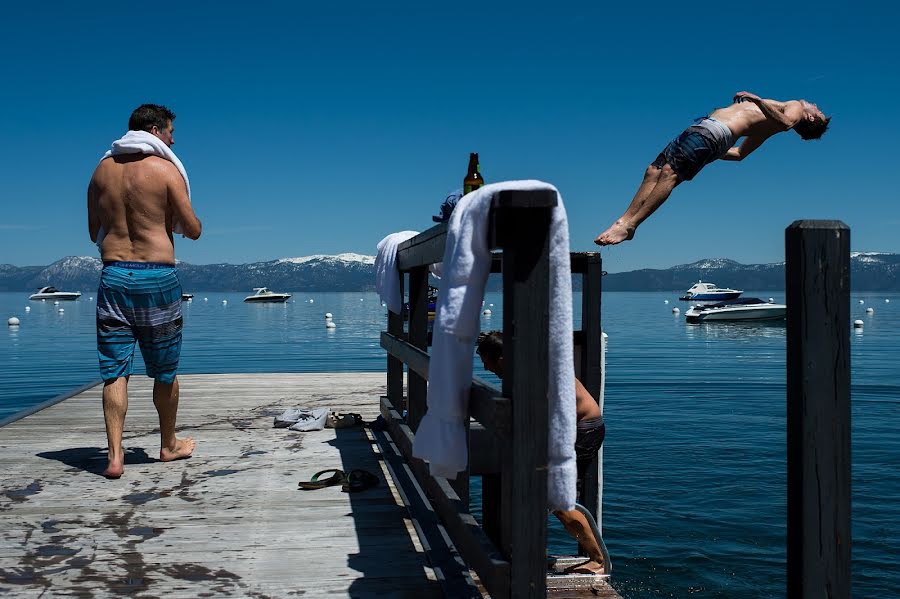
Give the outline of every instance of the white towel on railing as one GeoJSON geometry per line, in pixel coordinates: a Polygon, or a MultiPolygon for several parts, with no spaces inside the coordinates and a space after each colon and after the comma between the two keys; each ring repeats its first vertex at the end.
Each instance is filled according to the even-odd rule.
{"type": "MultiPolygon", "coordinates": [[[[177,168],[184,180],[189,200],[191,196],[189,178],[182,163],[168,145],[160,139],[147,131],[137,130],[129,130],[123,137],[113,142],[111,148],[103,156],[101,160],[114,155],[141,153],[156,156],[170,161],[177,168]]],[[[184,234],[181,222],[175,222],[173,228],[174,233],[184,234]]],[[[102,240],[102,231],[97,240],[98,247],[102,240]]]]}
{"type": "MultiPolygon", "coordinates": [[[[479,331],[481,306],[491,262],[488,240],[489,212],[494,195],[504,190],[557,190],[551,185],[537,180],[507,182],[488,185],[463,197],[453,212],[449,223],[444,255],[444,270],[438,301],[429,371],[427,402],[428,409],[415,436],[413,456],[429,461],[432,475],[452,478],[466,467],[468,458],[465,431],[472,374],[474,340],[479,331]]],[[[548,503],[551,510],[574,509],[577,477],[574,447],[576,430],[572,325],[571,277],[567,218],[561,196],[558,205],[552,212],[550,230],[550,295],[548,389],[549,414],[548,469],[548,503]]]]}
{"type": "Polygon", "coordinates": [[[416,231],[401,231],[387,236],[377,244],[377,252],[375,263],[376,291],[391,312],[398,314],[402,314],[402,296],[400,286],[400,277],[396,258],[398,245],[420,233],[416,231]]]}

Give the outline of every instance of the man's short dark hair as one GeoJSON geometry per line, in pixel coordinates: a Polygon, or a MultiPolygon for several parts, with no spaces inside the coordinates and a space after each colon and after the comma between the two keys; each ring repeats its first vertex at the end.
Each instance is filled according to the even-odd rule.
{"type": "Polygon", "coordinates": [[[143,104],[134,110],[130,117],[128,126],[129,130],[140,130],[149,132],[154,125],[160,130],[164,130],[170,122],[176,118],[176,114],[166,107],[161,105],[151,104],[143,104]]]}
{"type": "Polygon", "coordinates": [[[497,360],[503,356],[503,347],[502,332],[498,330],[487,331],[480,333],[477,339],[477,344],[476,353],[491,360],[497,360]]]}
{"type": "Polygon", "coordinates": [[[831,118],[829,117],[822,119],[817,118],[813,120],[803,119],[794,126],[794,130],[800,135],[803,140],[813,140],[821,138],[828,128],[831,118]]]}

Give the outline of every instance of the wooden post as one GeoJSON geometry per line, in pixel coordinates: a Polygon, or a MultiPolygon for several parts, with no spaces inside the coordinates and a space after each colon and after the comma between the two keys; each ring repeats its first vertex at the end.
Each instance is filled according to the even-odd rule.
{"type": "MultiPolygon", "coordinates": [[[[411,269],[409,279],[409,343],[422,350],[427,350],[428,275],[428,266],[420,266],[411,269]]],[[[410,370],[408,374],[408,407],[407,422],[414,433],[417,429],[419,424],[426,411],[427,380],[410,370]]]]}
{"type": "MultiPolygon", "coordinates": [[[[588,256],[585,271],[583,275],[582,298],[582,328],[584,335],[584,344],[581,351],[580,361],[581,381],[589,393],[599,402],[602,386],[604,365],[602,361],[601,293],[602,283],[602,262],[599,252],[588,256]]],[[[602,533],[602,465],[600,457],[603,453],[598,453],[598,458],[589,466],[585,475],[583,496],[578,501],[591,512],[602,533]]],[[[584,554],[583,548],[579,551],[584,554]]]]}
{"type": "MultiPolygon", "coordinates": [[[[387,362],[387,394],[389,401],[398,414],[402,414],[404,409],[403,400],[403,373],[404,365],[402,361],[388,353],[387,362]]],[[[399,337],[403,335],[403,315],[394,313],[388,310],[388,333],[399,337]]],[[[399,277],[400,293],[401,301],[404,295],[403,293],[404,285],[404,275],[400,272],[399,277]]]]}
{"type": "Polygon", "coordinates": [[[850,503],[851,474],[850,447],[850,360],[849,356],[850,230],[841,221],[796,221],[786,229],[787,379],[787,447],[788,465],[787,596],[793,599],[842,599],[850,597],[850,564],[851,548],[850,503]]]}
{"type": "Polygon", "coordinates": [[[549,240],[550,208],[503,208],[503,195],[497,209],[498,240],[503,248],[504,354],[503,396],[512,398],[512,443],[508,450],[510,458],[504,465],[501,482],[503,503],[501,523],[502,551],[509,556],[511,567],[510,594],[514,598],[546,597],[546,557],[548,406],[547,398],[549,362],[548,349],[549,293],[549,240]]]}

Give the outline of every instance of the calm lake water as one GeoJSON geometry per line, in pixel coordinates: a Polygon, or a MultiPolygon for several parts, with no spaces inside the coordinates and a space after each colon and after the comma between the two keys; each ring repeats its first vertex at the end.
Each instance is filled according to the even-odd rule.
{"type": "MultiPolygon", "coordinates": [[[[606,406],[604,537],[614,560],[614,584],[624,597],[784,597],[786,501],[785,332],[784,325],[685,324],[683,313],[687,307],[674,293],[604,293],[603,327],[609,336],[606,406]]],[[[242,293],[196,292],[194,301],[184,306],[186,326],[180,373],[351,371],[382,371],[385,357],[377,341],[387,319],[374,293],[297,293],[288,304],[246,305],[242,293]],[[336,329],[325,329],[324,312],[333,312],[336,329]]],[[[900,597],[900,386],[900,295],[853,294],[850,318],[864,320],[864,328],[852,330],[853,595],[866,598],[900,597]]],[[[0,334],[0,418],[98,379],[95,345],[93,290],[76,302],[29,302],[26,293],[0,293],[0,318],[19,317],[21,324],[0,334]]],[[[483,329],[499,328],[502,321],[501,295],[488,294],[494,315],[483,319],[483,329]]],[[[550,537],[554,551],[572,551],[565,534],[554,522],[550,537]]],[[[493,380],[476,364],[476,375],[493,380]]],[[[581,299],[576,293],[576,324],[581,299]]],[[[135,372],[143,372],[139,356],[135,372]]]]}

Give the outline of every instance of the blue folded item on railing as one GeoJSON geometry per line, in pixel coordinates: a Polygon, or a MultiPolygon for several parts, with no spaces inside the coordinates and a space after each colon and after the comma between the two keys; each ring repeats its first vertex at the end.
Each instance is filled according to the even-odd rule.
{"type": "Polygon", "coordinates": [[[441,205],[440,208],[440,215],[432,216],[433,221],[440,223],[449,221],[450,216],[459,201],[464,195],[462,189],[457,189],[448,195],[441,205]]]}

